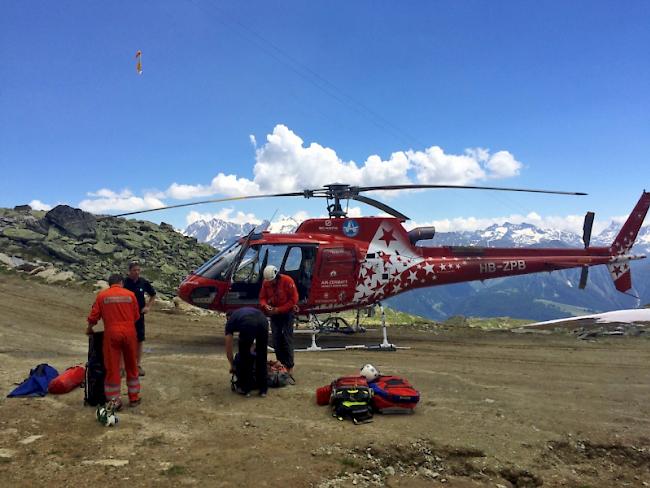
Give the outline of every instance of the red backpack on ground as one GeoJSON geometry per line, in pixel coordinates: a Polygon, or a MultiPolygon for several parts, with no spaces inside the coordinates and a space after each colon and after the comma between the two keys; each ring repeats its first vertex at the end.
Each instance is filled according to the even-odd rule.
{"type": "Polygon", "coordinates": [[[374,390],[374,395],[372,399],[373,408],[380,413],[412,413],[420,398],[419,392],[406,380],[400,377],[394,376],[381,376],[376,380],[368,384],[374,390]]]}
{"type": "Polygon", "coordinates": [[[83,366],[79,365],[67,369],[61,374],[51,381],[48,386],[48,392],[52,394],[63,394],[68,393],[81,386],[85,378],[85,369],[83,366]]]}

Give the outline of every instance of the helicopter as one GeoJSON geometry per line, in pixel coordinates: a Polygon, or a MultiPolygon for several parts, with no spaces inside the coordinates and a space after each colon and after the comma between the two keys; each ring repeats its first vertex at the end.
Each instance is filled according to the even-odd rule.
{"type": "Polygon", "coordinates": [[[243,306],[257,306],[265,266],[272,265],[295,281],[299,296],[296,314],[304,316],[367,308],[397,294],[418,288],[575,268],[582,268],[579,287],[585,288],[590,266],[607,265],[616,289],[626,293],[632,287],[629,262],[646,256],[629,254],[650,205],[650,192],[644,191],[616,238],[609,247],[590,247],[594,213],[587,211],[583,228],[584,249],[567,248],[497,248],[458,246],[431,247],[417,245],[421,241],[435,238],[434,227],[421,227],[407,231],[402,225],[409,217],[383,203],[361,194],[366,192],[439,188],[509,191],[571,195],[587,195],[579,192],[476,186],[442,185],[391,185],[362,187],[336,183],[319,188],[294,192],[213,199],[115,215],[124,216],[178,207],[246,199],[283,197],[326,198],[329,217],[304,220],[292,234],[277,234],[254,230],[230,244],[184,279],[178,290],[178,296],[191,305],[227,313],[243,306]],[[341,202],[351,200],[363,202],[384,212],[387,216],[349,218],[341,202]]]}

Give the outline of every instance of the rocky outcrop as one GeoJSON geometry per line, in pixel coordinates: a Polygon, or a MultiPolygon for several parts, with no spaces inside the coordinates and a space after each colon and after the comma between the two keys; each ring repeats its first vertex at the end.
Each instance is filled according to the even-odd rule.
{"type": "Polygon", "coordinates": [[[46,213],[45,218],[46,221],[58,227],[66,233],[77,238],[84,237],[94,237],[96,232],[96,220],[95,216],[80,209],[73,208],[66,205],[59,205],[46,213]]]}
{"type": "Polygon", "coordinates": [[[91,285],[115,272],[126,272],[129,261],[138,260],[143,264],[143,274],[161,294],[170,297],[174,295],[179,284],[186,275],[214,255],[215,251],[211,246],[197,243],[196,239],[184,236],[174,230],[170,224],[158,225],[151,222],[113,218],[97,220],[95,216],[81,210],[61,205],[48,212],[20,209],[0,209],[0,266],[29,274],[51,282],[66,281],[86,282],[91,285]]]}

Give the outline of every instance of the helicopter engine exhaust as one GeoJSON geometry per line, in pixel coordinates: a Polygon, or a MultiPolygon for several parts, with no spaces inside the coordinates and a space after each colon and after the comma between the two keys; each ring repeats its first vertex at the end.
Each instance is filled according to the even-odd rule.
{"type": "Polygon", "coordinates": [[[412,230],[408,232],[408,236],[410,241],[413,246],[419,241],[423,240],[432,239],[435,235],[435,227],[431,226],[426,227],[419,227],[412,230]]]}

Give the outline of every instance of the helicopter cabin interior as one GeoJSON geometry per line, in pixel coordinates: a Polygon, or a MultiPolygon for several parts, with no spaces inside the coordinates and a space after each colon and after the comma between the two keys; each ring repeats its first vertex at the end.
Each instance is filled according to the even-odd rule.
{"type": "Polygon", "coordinates": [[[273,265],[277,267],[280,273],[290,276],[294,281],[298,290],[300,302],[305,302],[308,297],[312,282],[314,264],[317,253],[317,245],[309,244],[252,244],[243,254],[232,275],[232,283],[229,291],[225,297],[225,302],[231,304],[254,303],[258,302],[263,280],[263,271],[266,266],[273,265]]]}

